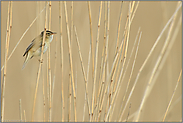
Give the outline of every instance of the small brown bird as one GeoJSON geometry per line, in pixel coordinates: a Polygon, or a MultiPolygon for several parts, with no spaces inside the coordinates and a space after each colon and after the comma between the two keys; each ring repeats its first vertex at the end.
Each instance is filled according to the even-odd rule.
{"type": "MultiPolygon", "coordinates": [[[[27,55],[26,56],[22,69],[24,69],[29,60],[35,56],[39,56],[41,55],[41,51],[42,47],[43,37],[44,31],[42,31],[41,34],[34,39],[27,48],[24,54],[23,55],[23,56],[27,55]]],[[[46,33],[45,41],[44,44],[45,42],[44,46],[43,53],[45,53],[51,42],[53,38],[53,34],[56,34],[56,32],[54,32],[47,30],[46,33]]]]}

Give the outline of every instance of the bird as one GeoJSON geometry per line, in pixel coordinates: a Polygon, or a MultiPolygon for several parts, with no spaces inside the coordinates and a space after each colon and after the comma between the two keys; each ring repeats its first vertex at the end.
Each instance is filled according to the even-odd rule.
{"type": "MultiPolygon", "coordinates": [[[[35,56],[40,56],[41,54],[42,47],[43,45],[42,46],[44,32],[43,30],[40,35],[39,35],[35,38],[34,38],[30,44],[26,49],[25,54],[24,52],[23,57],[26,56],[24,62],[22,69],[23,70],[30,59],[31,59],[35,56]]],[[[44,46],[43,52],[44,54],[47,50],[47,49],[52,41],[53,39],[53,35],[57,33],[55,32],[51,32],[53,31],[46,30],[44,46]]]]}

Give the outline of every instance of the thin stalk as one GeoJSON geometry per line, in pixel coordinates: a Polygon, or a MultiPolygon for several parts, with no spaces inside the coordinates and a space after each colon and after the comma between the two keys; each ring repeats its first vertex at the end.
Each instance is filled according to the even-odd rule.
{"type": "Polygon", "coordinates": [[[45,122],[45,118],[46,108],[45,98],[45,94],[44,85],[45,87],[44,82],[44,76],[42,71],[43,84],[43,114],[44,112],[43,117],[43,122],[45,122]]]}
{"type": "Polygon", "coordinates": [[[167,58],[170,52],[172,47],[175,42],[176,41],[178,40],[175,40],[177,37],[178,32],[181,28],[182,21],[182,17],[180,16],[179,20],[176,27],[175,26],[175,30],[170,42],[170,44],[169,44],[167,49],[165,53],[161,63],[160,64],[154,77],[152,81],[153,84],[153,81],[157,81],[156,80],[159,75],[161,70],[165,64],[167,58]]]}
{"type": "Polygon", "coordinates": [[[56,36],[55,45],[55,57],[54,66],[55,64],[54,69],[53,81],[52,86],[52,103],[53,105],[53,100],[54,96],[53,98],[54,94],[55,82],[56,75],[57,61],[57,38],[56,36]]]}
{"type": "MultiPolygon", "coordinates": [[[[49,81],[49,121],[51,121],[52,117],[52,89],[51,76],[51,72],[50,57],[50,47],[49,45],[48,52],[48,71],[49,77],[48,75],[49,81]]],[[[49,1],[49,22],[48,25],[49,23],[48,27],[50,31],[51,29],[51,1],[49,1]]]]}
{"type": "Polygon", "coordinates": [[[66,22],[67,30],[68,42],[69,54],[69,58],[71,71],[71,75],[73,88],[74,100],[74,118],[75,120],[73,121],[77,122],[77,118],[76,107],[76,98],[75,89],[75,85],[73,71],[73,65],[72,60],[73,62],[72,57],[72,53],[71,46],[70,42],[71,44],[70,37],[69,28],[68,21],[67,10],[66,1],[64,1],[65,12],[66,22]]]}
{"type": "MultiPolygon", "coordinates": [[[[109,79],[111,78],[111,75],[112,77],[114,73],[114,69],[117,67],[115,67],[117,63],[116,62],[118,61],[119,57],[119,53],[121,49],[122,45],[123,47],[123,42],[122,42],[118,51],[117,54],[116,54],[114,59],[113,62],[111,70],[108,76],[107,77],[106,82],[106,86],[105,93],[109,83],[109,79]]],[[[102,109],[101,109],[103,104],[103,100],[98,97],[97,101],[98,101],[96,108],[97,113],[99,113],[99,115],[97,114],[95,114],[99,117],[98,118],[100,117],[100,112],[101,114],[102,109]],[[99,110],[98,111],[99,103],[100,105],[102,102],[102,105],[101,105],[99,110]]],[[[107,52],[108,48],[107,47],[108,43],[106,43],[106,47],[105,56],[106,56],[104,61],[106,61],[104,63],[103,72],[104,73],[105,69],[105,67],[107,60],[107,54],[108,50],[107,52]]],[[[103,78],[102,86],[100,94],[102,94],[100,96],[102,97],[104,83],[106,81],[104,80],[105,76],[104,77],[105,73],[104,75],[103,73],[103,78]]]]}
{"type": "Polygon", "coordinates": [[[85,68],[84,67],[81,53],[80,48],[79,40],[77,34],[76,28],[74,25],[76,39],[78,48],[78,50],[80,58],[81,65],[84,79],[85,85],[85,89],[87,102],[88,106],[89,113],[90,115],[90,107],[88,95],[87,84],[87,80],[85,72],[85,68]]]}
{"type": "Polygon", "coordinates": [[[24,122],[26,122],[26,114],[24,109],[24,122]]]}
{"type": "Polygon", "coordinates": [[[113,105],[117,91],[119,90],[119,88],[118,84],[120,83],[122,75],[124,69],[123,69],[125,65],[126,61],[127,53],[129,38],[131,23],[130,24],[131,19],[131,12],[130,12],[132,9],[129,5],[129,18],[128,29],[127,33],[126,44],[123,46],[125,46],[124,57],[122,65],[122,67],[119,78],[117,84],[117,88],[112,98],[112,100],[110,106],[108,110],[108,112],[106,116],[104,121],[107,121],[107,118],[109,115],[111,108],[113,105]]]}
{"type": "Polygon", "coordinates": [[[9,1],[11,2],[10,11],[10,31],[12,28],[12,13],[13,1],[9,1]]]}
{"type": "MultiPolygon", "coordinates": [[[[127,16],[127,20],[125,26],[125,32],[126,32],[128,31],[126,30],[127,28],[127,24],[130,23],[130,26],[132,22],[134,17],[139,4],[139,3],[138,1],[135,9],[133,13],[132,13],[134,5],[135,4],[133,0],[132,6],[130,10],[131,15],[131,19],[129,23],[129,16],[127,16]]],[[[118,83],[114,83],[113,88],[112,86],[113,90],[113,94],[116,89],[116,84],[118,83]]],[[[118,78],[119,74],[119,68],[116,76],[116,80],[118,78]]],[[[110,80],[113,81],[113,78],[110,80]]],[[[126,33],[125,34],[125,38],[126,37],[126,33]]],[[[123,54],[122,53],[122,55],[123,55],[123,54]]]]}
{"type": "Polygon", "coordinates": [[[4,122],[4,114],[5,102],[4,104],[5,100],[5,88],[6,80],[7,68],[8,54],[9,48],[10,34],[10,19],[13,19],[11,18],[10,17],[10,12],[11,6],[11,2],[9,2],[8,6],[8,10],[7,23],[6,38],[6,43],[5,48],[6,46],[5,59],[4,64],[5,68],[4,66],[4,72],[3,76],[4,78],[2,86],[2,90],[1,99],[2,103],[1,108],[2,106],[1,113],[2,122],[4,122]]]}
{"type": "Polygon", "coordinates": [[[64,59],[63,54],[63,43],[62,28],[62,7],[60,6],[64,3],[61,1],[59,1],[59,20],[60,34],[60,49],[61,63],[61,79],[62,91],[62,95],[61,93],[62,97],[62,122],[64,122],[64,115],[65,109],[64,96],[63,85],[64,87],[63,82],[63,64],[64,66],[63,61],[63,57],[64,59]]]}
{"type": "Polygon", "coordinates": [[[71,99],[72,95],[72,90],[71,86],[72,88],[71,84],[72,86],[71,81],[72,81],[71,78],[71,72],[69,72],[69,106],[68,111],[69,109],[68,114],[68,122],[72,121],[71,120],[71,109],[72,97],[71,99]]]}
{"type": "MultiPolygon", "coordinates": [[[[47,62],[46,71],[47,69],[46,73],[47,71],[46,75],[47,89],[47,95],[48,107],[49,109],[49,106],[50,94],[49,96],[50,92],[49,89],[50,89],[49,82],[49,74],[48,70],[49,72],[48,68],[48,64],[49,60],[48,62],[49,57],[48,56],[48,52],[47,54],[47,62]]],[[[48,111],[48,116],[49,114],[49,110],[48,111]]],[[[48,119],[49,121],[49,118],[48,119]]]]}
{"type": "MultiPolygon", "coordinates": [[[[110,27],[109,29],[110,25],[110,1],[108,1],[107,4],[107,29],[106,42],[105,55],[105,65],[108,59],[108,49],[109,35],[109,31],[110,27]]],[[[99,120],[101,113],[101,111],[98,116],[98,120],[99,120]]],[[[104,72],[104,71],[103,70],[103,72],[104,72]]]]}
{"type": "MultiPolygon", "coordinates": [[[[100,75],[99,80],[99,86],[100,88],[98,90],[98,98],[100,93],[102,83],[102,79],[103,79],[102,75],[103,75],[102,71],[104,66],[103,67],[104,63],[105,56],[104,52],[105,54],[106,44],[106,37],[107,33],[106,35],[107,31],[107,13],[105,9],[106,8],[106,4],[104,4],[104,19],[105,17],[104,24],[104,38],[103,45],[102,56],[100,68],[100,72],[99,77],[100,75]]],[[[106,0],[105,3],[107,2],[106,0]]]]}
{"type": "MultiPolygon", "coordinates": [[[[104,38],[103,45],[102,56],[100,68],[99,78],[99,82],[97,98],[97,100],[96,98],[97,102],[95,106],[96,108],[97,106],[98,104],[99,106],[99,99],[101,98],[99,98],[103,91],[103,88],[105,80],[105,69],[106,65],[107,55],[108,51],[107,53],[108,47],[107,49],[108,45],[107,47],[108,44],[106,44],[107,26],[107,6],[106,8],[107,4],[107,1],[105,1],[104,8],[104,38]],[[104,65],[105,63],[105,67],[104,65]]],[[[95,117],[95,123],[97,119],[97,115],[93,116],[95,117]]],[[[98,109],[94,110],[96,111],[98,109]]]]}
{"type": "MultiPolygon", "coordinates": [[[[181,26],[180,26],[182,21],[182,17],[180,17],[176,27],[174,28],[177,30],[175,30],[169,45],[168,46],[168,47],[162,60],[161,64],[159,66],[154,78],[153,79],[152,84],[154,80],[155,82],[163,66],[166,61],[166,59],[173,45],[176,40],[175,39],[177,36],[179,30],[181,26]]],[[[132,113],[134,114],[130,115],[129,119],[132,119],[135,115],[137,113],[132,113]]],[[[121,116],[121,113],[119,113],[119,116],[121,116]]],[[[123,122],[125,122],[124,120],[123,122]]]]}
{"type": "Polygon", "coordinates": [[[20,122],[24,121],[23,120],[22,117],[23,119],[22,114],[22,106],[21,99],[19,99],[19,108],[20,118],[20,122]]]}
{"type": "MultiPolygon", "coordinates": [[[[131,70],[130,77],[129,75],[129,80],[128,80],[125,92],[122,102],[123,105],[124,100],[125,100],[128,89],[130,82],[133,72],[135,64],[138,51],[140,40],[141,36],[140,29],[139,27],[138,33],[137,33],[133,48],[132,49],[129,59],[129,61],[128,61],[126,69],[123,76],[122,81],[124,79],[127,68],[128,68],[131,57],[134,50],[134,48],[136,44],[139,33],[140,33],[139,39],[136,50],[134,59],[133,64],[131,70]]],[[[119,91],[117,92],[117,96],[118,98],[119,91]]],[[[121,83],[120,86],[119,88],[121,88],[121,83]]],[[[122,110],[121,108],[120,112],[121,110],[122,110]]],[[[120,114],[122,113],[118,113],[120,114]]],[[[121,115],[117,115],[119,116],[121,115]]]]}
{"type": "MultiPolygon", "coordinates": [[[[132,67],[132,69],[130,75],[129,80],[127,84],[127,87],[125,92],[125,96],[123,97],[122,104],[123,104],[125,98],[129,85],[131,78],[133,72],[136,59],[138,51],[139,45],[141,39],[142,31],[139,36],[139,40],[137,46],[134,60],[132,67]]],[[[117,97],[118,99],[119,93],[119,89],[116,89],[118,90],[114,93],[116,94],[117,93],[116,99],[117,97]]],[[[122,78],[122,82],[125,76],[126,70],[122,78]]],[[[121,82],[119,86],[118,84],[119,88],[121,88],[122,84],[121,82]]],[[[127,66],[128,66],[128,65],[127,64],[127,66]]],[[[114,106],[115,108],[115,105],[114,106]]]]}
{"type": "MultiPolygon", "coordinates": [[[[70,29],[70,44],[72,48],[73,36],[73,1],[71,1],[71,10],[70,17],[71,19],[70,20],[71,24],[70,29]]],[[[68,115],[70,115],[70,119],[69,122],[71,122],[71,116],[72,110],[71,112],[72,106],[71,107],[72,95],[72,83],[71,82],[72,80],[70,75],[70,85],[69,83],[70,89],[69,87],[70,99],[69,97],[70,101],[69,105],[70,103],[69,107],[70,105],[69,110],[70,114],[68,115]]],[[[76,91],[76,85],[75,88],[75,93],[77,96],[76,91]]],[[[70,70],[70,72],[71,72],[71,71],[70,70]]],[[[74,82],[75,82],[75,81],[74,80],[74,82]]]]}
{"type": "MultiPolygon", "coordinates": [[[[89,18],[90,26],[90,46],[91,50],[92,62],[92,78],[94,81],[94,56],[93,43],[93,38],[92,25],[91,12],[90,1],[87,1],[88,5],[89,18]]],[[[91,123],[92,115],[93,114],[89,114],[89,117],[91,123]]],[[[89,109],[90,111],[93,109],[89,109]]],[[[88,63],[90,63],[89,60],[88,63]]],[[[88,69],[89,71],[89,66],[88,69]]]]}
{"type": "Polygon", "coordinates": [[[41,55],[39,67],[38,72],[37,76],[38,75],[37,77],[36,86],[34,98],[33,108],[32,113],[32,119],[31,117],[33,123],[34,117],[35,105],[37,96],[38,84],[39,84],[40,72],[42,67],[43,61],[43,51],[45,39],[46,34],[46,30],[47,16],[47,11],[46,9],[45,18],[45,25],[43,37],[43,41],[41,51],[41,55]]]}
{"type": "Polygon", "coordinates": [[[131,106],[131,102],[129,108],[129,109],[125,123],[126,122],[128,122],[128,118],[130,113],[131,106]]]}
{"type": "Polygon", "coordinates": [[[176,85],[171,98],[168,105],[166,110],[165,113],[163,120],[164,123],[166,117],[171,104],[176,91],[181,77],[182,73],[182,69],[181,69],[178,80],[177,81],[176,85]]]}
{"type": "MultiPolygon", "coordinates": [[[[121,68],[121,65],[123,61],[122,59],[124,54],[124,49],[126,42],[126,40],[128,32],[129,17],[129,13],[128,13],[126,22],[124,31],[123,35],[123,39],[121,44],[119,48],[117,53],[121,51],[122,48],[121,59],[120,61],[118,58],[116,66],[115,67],[115,68],[121,68]],[[125,45],[122,45],[123,44],[125,45]]],[[[117,81],[118,76],[119,78],[120,69],[118,69],[117,73],[116,72],[117,69],[115,69],[114,72],[113,77],[112,75],[111,81],[114,81],[113,88],[113,94],[116,89],[117,81]],[[116,74],[116,83],[114,80],[114,75],[116,74]]]]}
{"type": "MultiPolygon", "coordinates": [[[[180,5],[176,10],[165,26],[162,30],[160,34],[154,44],[145,60],[140,68],[135,80],[135,81],[130,93],[125,105],[123,110],[121,116],[122,117],[129,101],[133,93],[133,92],[138,80],[141,73],[141,72],[149,59],[149,58],[154,50],[154,49],[159,42],[159,41],[162,36],[162,35],[172,20],[175,15],[178,11],[180,9],[181,5],[180,5]]],[[[122,121],[121,117],[119,120],[120,121],[122,121]]]]}
{"type": "MultiPolygon", "coordinates": [[[[110,73],[109,72],[109,76],[107,76],[106,85],[105,92],[104,90],[105,93],[104,94],[106,95],[106,91],[110,81],[110,79],[113,74],[116,63],[117,60],[119,56],[119,54],[117,53],[113,61],[113,62],[110,73]]],[[[102,103],[100,107],[99,111],[97,111],[97,113],[101,113],[102,109],[103,101],[102,99],[102,103]]],[[[97,109],[98,108],[98,104],[96,108],[97,109]]],[[[104,98],[103,97],[103,99],[104,99],[104,98]]],[[[98,116],[98,118],[99,118],[99,117],[98,116]]]]}
{"type": "Polygon", "coordinates": [[[136,12],[139,5],[139,1],[137,1],[137,3],[133,13],[132,12],[131,23],[132,23],[134,17],[136,12]]]}
{"type": "MultiPolygon", "coordinates": [[[[48,73],[49,77],[48,75],[49,81],[49,121],[51,121],[52,117],[52,89],[51,76],[51,72],[50,57],[50,45],[48,48],[48,63],[47,61],[48,65],[48,73]]],[[[48,29],[51,30],[51,1],[49,1],[49,24],[48,22],[49,26],[48,24],[48,29]]]]}
{"type": "Polygon", "coordinates": [[[72,46],[73,38],[73,1],[71,1],[71,30],[70,28],[71,32],[71,36],[70,34],[71,40],[71,44],[72,46]]]}
{"type": "MultiPolygon", "coordinates": [[[[93,43],[93,36],[92,29],[92,25],[91,12],[90,1],[86,2],[88,3],[88,10],[89,14],[90,28],[90,40],[91,48],[92,62],[92,77],[94,80],[94,56],[93,43]]],[[[90,114],[90,116],[91,116],[91,115],[90,114]]]]}
{"type": "MultiPolygon", "coordinates": [[[[99,86],[98,91],[97,100],[97,104],[95,105],[99,105],[99,101],[100,97],[99,99],[101,92],[102,94],[104,84],[104,80],[105,76],[104,78],[105,70],[106,65],[103,65],[106,63],[107,57],[107,52],[108,54],[107,49],[108,51],[107,47],[108,47],[107,45],[109,44],[106,44],[106,37],[107,33],[106,35],[107,31],[107,13],[105,7],[106,9],[106,5],[107,1],[105,1],[104,8],[104,16],[105,20],[104,21],[104,40],[103,47],[102,56],[100,70],[99,86]]],[[[96,121],[96,114],[95,116],[95,123],[96,121]]]]}
{"type": "Polygon", "coordinates": [[[170,26],[168,34],[162,49],[159,56],[158,55],[157,61],[154,67],[153,68],[152,73],[148,82],[148,84],[144,93],[144,95],[139,108],[137,118],[136,116],[136,121],[140,121],[139,120],[141,113],[143,107],[145,102],[147,99],[147,98],[151,91],[155,82],[154,80],[154,83],[151,83],[156,71],[157,71],[157,69],[159,65],[166,50],[170,40],[169,41],[172,31],[173,27],[175,23],[175,19],[177,14],[175,14],[175,15],[170,26]]]}
{"type": "MultiPolygon", "coordinates": [[[[119,42],[120,29],[122,28],[120,28],[121,26],[122,12],[123,8],[122,10],[123,6],[123,0],[121,3],[120,14],[119,18],[117,31],[116,44],[116,49],[115,54],[118,52],[119,42]]],[[[112,77],[111,82],[110,88],[110,92],[109,97],[110,95],[109,100],[111,100],[110,97],[112,97],[113,93],[113,91],[112,91],[114,87],[115,83],[112,81],[114,81],[112,77]]],[[[119,69],[118,68],[118,70],[119,70],[119,69]]],[[[114,73],[115,75],[115,72],[114,73]]],[[[114,76],[113,75],[113,77],[114,77],[114,76]]]]}
{"type": "Polygon", "coordinates": [[[95,60],[94,75],[94,81],[93,79],[94,83],[93,86],[92,101],[92,113],[91,111],[92,115],[92,119],[93,117],[94,103],[95,97],[94,99],[95,95],[95,90],[96,82],[97,68],[98,58],[98,54],[99,40],[100,25],[101,19],[102,7],[102,3],[104,2],[101,1],[99,10],[98,25],[97,35],[95,51],[95,60]]]}
{"type": "Polygon", "coordinates": [[[118,23],[117,35],[116,40],[116,50],[115,55],[117,53],[119,45],[119,41],[120,29],[122,16],[122,11],[123,5],[123,1],[121,2],[120,15],[118,23]]]}
{"type": "MultiPolygon", "coordinates": [[[[87,74],[87,83],[86,83],[88,86],[88,82],[89,72],[90,65],[91,51],[91,42],[90,45],[89,53],[88,57],[88,61],[87,74]]],[[[84,122],[85,114],[85,109],[87,101],[86,94],[86,90],[85,93],[85,100],[84,109],[83,116],[83,120],[84,122]]],[[[89,122],[91,117],[90,116],[90,110],[92,109],[89,109],[89,122]]],[[[88,88],[86,88],[87,90],[88,92],[88,88]]]]}
{"type": "Polygon", "coordinates": [[[49,1],[49,24],[48,22],[49,26],[48,24],[48,29],[51,30],[51,1],[49,1]]]}

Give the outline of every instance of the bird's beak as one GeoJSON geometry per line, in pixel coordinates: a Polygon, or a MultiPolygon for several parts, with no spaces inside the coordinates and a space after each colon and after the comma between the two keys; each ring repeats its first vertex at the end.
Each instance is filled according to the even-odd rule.
{"type": "Polygon", "coordinates": [[[56,32],[52,32],[52,36],[54,34],[58,34],[56,32]]]}

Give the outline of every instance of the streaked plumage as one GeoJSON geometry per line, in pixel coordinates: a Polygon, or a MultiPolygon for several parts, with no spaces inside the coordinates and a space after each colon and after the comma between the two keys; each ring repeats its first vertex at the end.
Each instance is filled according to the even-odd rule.
{"type": "MultiPolygon", "coordinates": [[[[42,44],[44,31],[42,31],[41,34],[34,39],[33,40],[29,46],[27,48],[24,54],[22,55],[25,56],[26,56],[22,69],[24,69],[24,68],[30,59],[35,56],[40,56],[41,54],[42,44]]],[[[53,38],[53,34],[57,34],[54,32],[52,32],[47,30],[46,32],[45,43],[43,51],[43,53],[45,53],[51,42],[53,38]]]]}

